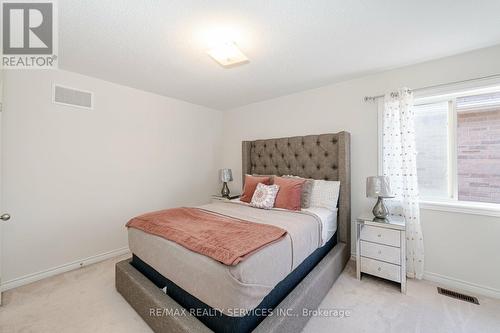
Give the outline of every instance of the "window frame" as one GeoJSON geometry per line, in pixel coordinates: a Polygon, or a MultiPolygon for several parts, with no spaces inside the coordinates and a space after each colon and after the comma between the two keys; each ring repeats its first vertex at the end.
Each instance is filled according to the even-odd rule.
{"type": "MultiPolygon", "coordinates": [[[[484,80],[481,84],[468,82],[447,86],[438,86],[437,88],[427,89],[420,91],[414,93],[414,97],[415,105],[425,104],[446,101],[451,104],[449,105],[448,126],[448,167],[449,173],[448,186],[448,193],[450,194],[448,198],[420,198],[420,208],[429,210],[471,214],[487,216],[500,217],[500,204],[468,201],[462,201],[458,200],[458,174],[457,170],[458,166],[457,153],[457,123],[456,98],[464,96],[500,91],[500,79],[496,79],[484,80]]],[[[377,101],[378,111],[378,174],[383,175],[383,160],[382,156],[383,142],[383,116],[384,102],[382,97],[377,101]]]]}

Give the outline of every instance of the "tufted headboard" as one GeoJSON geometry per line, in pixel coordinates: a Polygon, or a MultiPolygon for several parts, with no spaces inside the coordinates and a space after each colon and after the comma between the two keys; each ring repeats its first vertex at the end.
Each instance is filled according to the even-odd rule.
{"type": "Polygon", "coordinates": [[[338,220],[338,240],[347,244],[350,252],[351,225],[350,172],[350,135],[347,131],[338,133],[290,137],[242,142],[242,175],[249,174],[276,175],[294,175],[306,178],[329,180],[338,180],[341,184],[340,188],[338,220]]]}

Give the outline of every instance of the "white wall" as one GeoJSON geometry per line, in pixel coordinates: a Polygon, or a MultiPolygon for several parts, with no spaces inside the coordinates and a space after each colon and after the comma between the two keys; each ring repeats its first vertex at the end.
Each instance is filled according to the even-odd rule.
{"type": "Polygon", "coordinates": [[[12,214],[12,219],[3,227],[3,280],[9,288],[28,280],[16,280],[39,271],[49,275],[49,270],[88,258],[108,253],[115,254],[127,248],[125,224],[129,218],[144,212],[175,206],[205,203],[218,186],[216,164],[220,156],[222,112],[68,72],[56,71],[17,70],[6,72],[5,81],[2,135],[2,208],[12,214]],[[95,92],[95,109],[91,111],[53,104],[51,100],[53,83],[95,92]]]}
{"type": "MultiPolygon", "coordinates": [[[[366,95],[377,95],[401,86],[418,87],[500,73],[500,46],[458,56],[386,72],[242,107],[225,113],[72,73],[61,71],[7,71],[5,78],[4,106],[2,130],[2,208],[12,214],[12,220],[3,225],[3,282],[9,287],[44,275],[36,272],[51,274],[51,269],[108,253],[118,253],[127,247],[124,224],[130,217],[150,210],[205,202],[219,186],[216,179],[217,167],[232,167],[236,181],[230,184],[235,193],[241,184],[241,140],[332,132],[346,130],[352,133],[352,200],[353,217],[369,212],[374,202],[364,196],[365,177],[377,174],[377,123],[376,106],[361,100],[366,95]],[[95,110],[89,111],[51,104],[51,91],[53,82],[95,92],[95,110]]],[[[457,283],[461,287],[500,295],[500,265],[496,264],[500,246],[500,218],[423,210],[422,217],[426,255],[426,276],[431,279],[457,283]]]]}
{"type": "MultiPolygon", "coordinates": [[[[369,76],[241,107],[227,112],[224,118],[224,166],[233,168],[236,181],[232,185],[233,190],[241,187],[241,140],[334,132],[346,130],[352,134],[352,219],[363,213],[369,213],[374,203],[373,200],[365,198],[365,178],[377,174],[377,111],[375,103],[365,103],[362,97],[376,95],[404,86],[414,88],[500,73],[500,46],[369,76]]],[[[496,264],[500,248],[500,218],[432,211],[422,211],[422,219],[425,248],[425,268],[427,278],[437,280],[447,279],[448,284],[453,282],[463,288],[475,290],[476,285],[484,288],[479,291],[500,296],[500,265],[496,264]]]]}

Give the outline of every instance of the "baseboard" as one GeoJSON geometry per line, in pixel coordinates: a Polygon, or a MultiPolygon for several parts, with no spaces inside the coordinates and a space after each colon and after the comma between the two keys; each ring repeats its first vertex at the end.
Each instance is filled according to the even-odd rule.
{"type": "Polygon", "coordinates": [[[477,295],[481,295],[493,298],[500,299],[500,290],[489,287],[476,284],[458,279],[445,276],[436,273],[428,272],[424,272],[424,279],[435,283],[441,286],[457,290],[467,291],[473,293],[477,295]]]}
{"type": "MultiPolygon", "coordinates": [[[[458,279],[446,276],[439,274],[425,271],[424,274],[423,279],[434,283],[440,286],[453,289],[459,291],[465,291],[473,293],[473,294],[485,296],[497,299],[500,299],[500,290],[489,287],[476,284],[458,279]]],[[[356,261],[356,254],[351,254],[351,260],[356,261]]]]}
{"type": "Polygon", "coordinates": [[[40,280],[49,277],[86,266],[95,263],[118,256],[126,254],[130,252],[129,247],[124,247],[82,259],[65,264],[45,270],[27,275],[7,281],[3,282],[0,286],[0,291],[5,291],[14,288],[40,280]]]}

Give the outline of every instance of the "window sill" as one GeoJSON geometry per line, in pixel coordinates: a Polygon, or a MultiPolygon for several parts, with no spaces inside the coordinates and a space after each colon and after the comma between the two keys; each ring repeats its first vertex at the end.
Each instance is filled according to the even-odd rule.
{"type": "Polygon", "coordinates": [[[453,201],[440,201],[420,200],[420,208],[422,209],[448,212],[468,214],[488,216],[500,217],[500,204],[496,204],[475,202],[453,201]]]}

